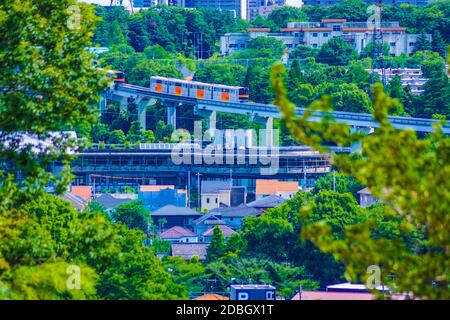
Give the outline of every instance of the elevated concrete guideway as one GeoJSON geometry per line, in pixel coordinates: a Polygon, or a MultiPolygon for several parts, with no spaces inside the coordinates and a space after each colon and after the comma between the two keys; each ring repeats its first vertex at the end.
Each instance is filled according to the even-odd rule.
{"type": "MultiPolygon", "coordinates": [[[[202,113],[211,114],[210,118],[211,122],[215,121],[215,112],[222,112],[248,115],[252,117],[259,117],[267,120],[266,124],[271,125],[273,118],[282,118],[277,106],[271,104],[226,102],[185,97],[153,92],[149,88],[127,84],[117,84],[113,90],[106,96],[112,100],[121,102],[122,105],[126,103],[128,98],[133,98],[137,101],[141,122],[145,128],[145,107],[154,99],[163,101],[168,106],[168,123],[176,127],[176,109],[178,105],[185,104],[192,105],[196,113],[202,113]]],[[[371,114],[356,113],[335,111],[332,114],[338,122],[345,123],[358,130],[369,132],[380,125],[373,118],[371,114]]],[[[388,117],[394,127],[401,130],[410,129],[420,132],[430,133],[434,131],[432,125],[439,121],[433,119],[413,118],[394,116],[388,117]]],[[[325,114],[318,112],[310,117],[311,121],[320,121],[325,114]]],[[[450,124],[445,124],[443,127],[444,134],[450,134],[450,124]]],[[[305,108],[297,108],[297,112],[298,116],[303,116],[305,108]]],[[[215,123],[210,123],[210,127],[215,128],[215,123]]]]}

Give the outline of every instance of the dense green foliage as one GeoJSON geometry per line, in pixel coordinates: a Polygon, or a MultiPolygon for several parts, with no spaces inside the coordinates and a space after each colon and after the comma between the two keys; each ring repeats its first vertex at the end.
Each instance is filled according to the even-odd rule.
{"type": "MultiPolygon", "coordinates": [[[[286,71],[282,65],[276,65],[273,70],[271,80],[277,96],[276,101],[294,138],[319,150],[326,150],[323,146],[324,141],[333,141],[339,145],[348,145],[355,142],[360,142],[362,147],[361,155],[334,155],[334,164],[347,175],[351,176],[357,181],[369,187],[373,195],[384,203],[382,208],[377,208],[367,217],[356,216],[354,222],[342,220],[340,213],[332,220],[316,218],[317,204],[311,203],[302,208],[302,219],[306,226],[301,230],[302,238],[311,240],[322,250],[345,264],[346,276],[350,281],[364,281],[368,279],[367,267],[377,265],[381,271],[381,282],[396,292],[409,292],[415,297],[449,299],[448,284],[450,280],[448,252],[450,242],[448,230],[449,218],[448,209],[450,205],[449,182],[450,167],[449,154],[450,138],[443,136],[438,124],[435,131],[424,139],[419,139],[413,130],[395,130],[386,115],[399,103],[385,94],[381,85],[375,85],[373,89],[374,119],[381,125],[370,135],[352,134],[348,125],[336,122],[332,117],[320,122],[314,123],[307,120],[308,116],[297,118],[294,113],[294,105],[288,100],[283,81],[283,75],[286,71]],[[311,135],[311,132],[320,132],[322,136],[311,135]],[[341,229],[337,237],[336,228],[341,229]]],[[[326,98],[312,104],[309,109],[327,111],[332,109],[331,100],[326,98]]],[[[328,200],[323,203],[330,206],[333,202],[328,200]]],[[[328,211],[321,207],[320,214],[328,211]]]]}

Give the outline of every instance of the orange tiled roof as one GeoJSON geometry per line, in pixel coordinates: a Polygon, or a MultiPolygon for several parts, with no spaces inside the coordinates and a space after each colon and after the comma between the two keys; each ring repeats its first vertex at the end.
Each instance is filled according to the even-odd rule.
{"type": "Polygon", "coordinates": [[[278,192],[297,192],[298,190],[298,182],[290,182],[274,180],[266,180],[258,179],[260,180],[256,180],[256,194],[275,194],[278,192]]]}
{"type": "MultiPolygon", "coordinates": [[[[370,32],[374,30],[371,28],[342,28],[342,31],[345,32],[370,32]]],[[[403,27],[385,27],[387,28],[382,28],[382,31],[404,31],[407,29],[403,27]]]]}
{"type": "Polygon", "coordinates": [[[269,28],[247,28],[246,31],[249,32],[270,32],[271,29],[269,28]]]}
{"type": "Polygon", "coordinates": [[[345,19],[322,19],[321,21],[324,23],[331,23],[344,22],[348,21],[345,19]]]}
{"type": "Polygon", "coordinates": [[[140,191],[143,192],[156,192],[165,189],[173,189],[175,188],[174,185],[140,185],[140,191]]]}
{"type": "Polygon", "coordinates": [[[288,32],[305,31],[309,32],[312,31],[332,31],[332,28],[322,28],[318,27],[320,28],[282,28],[281,27],[280,32],[288,32]]]}
{"type": "Polygon", "coordinates": [[[77,196],[87,201],[90,201],[92,197],[92,187],[90,186],[72,186],[71,189],[70,193],[73,195],[77,196]]]}
{"type": "Polygon", "coordinates": [[[229,300],[229,298],[225,296],[220,295],[212,293],[208,293],[193,299],[194,300],[229,300]]]}

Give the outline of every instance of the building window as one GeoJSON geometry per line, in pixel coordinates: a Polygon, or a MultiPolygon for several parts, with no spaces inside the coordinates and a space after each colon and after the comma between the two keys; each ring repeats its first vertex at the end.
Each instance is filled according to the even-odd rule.
{"type": "Polygon", "coordinates": [[[245,48],[245,44],[240,44],[240,46],[241,48],[245,48]]]}
{"type": "Polygon", "coordinates": [[[313,49],[314,48],[317,48],[318,45],[316,44],[312,44],[313,49]]]}
{"type": "Polygon", "coordinates": [[[414,46],[415,44],[415,42],[409,42],[409,46],[414,46]]]}
{"type": "Polygon", "coordinates": [[[323,33],[323,37],[328,37],[328,33],[323,33]]]}
{"type": "Polygon", "coordinates": [[[215,198],[215,202],[217,205],[218,202],[218,198],[215,198]]]}
{"type": "Polygon", "coordinates": [[[210,204],[208,203],[210,203],[210,198],[206,198],[206,203],[210,204]]]}
{"type": "Polygon", "coordinates": [[[318,33],[312,33],[313,38],[314,37],[318,37],[318,33]]]}
{"type": "Polygon", "coordinates": [[[391,42],[390,45],[391,46],[396,46],[396,43],[395,42],[391,42]]]}
{"type": "Polygon", "coordinates": [[[274,297],[274,292],[272,291],[267,291],[266,294],[266,300],[275,300],[274,297]]]}
{"type": "Polygon", "coordinates": [[[333,25],[333,31],[341,31],[341,25],[333,25]]]}

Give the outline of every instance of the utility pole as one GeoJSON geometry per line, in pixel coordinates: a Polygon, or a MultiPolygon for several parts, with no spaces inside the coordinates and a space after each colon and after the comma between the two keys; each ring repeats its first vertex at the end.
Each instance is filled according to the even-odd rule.
{"type": "Polygon", "coordinates": [[[188,197],[188,207],[191,208],[191,195],[190,191],[191,179],[191,172],[189,169],[188,174],[188,181],[187,185],[188,197]]]}
{"type": "Polygon", "coordinates": [[[383,85],[386,85],[386,78],[384,62],[383,42],[382,19],[382,0],[377,0],[376,5],[377,9],[375,13],[378,14],[379,12],[379,25],[377,25],[377,22],[374,23],[372,45],[373,43],[372,54],[372,74],[377,66],[381,69],[381,78],[383,85]]]}
{"type": "Polygon", "coordinates": [[[333,172],[333,191],[336,191],[336,175],[334,169],[333,172]]]}
{"type": "Polygon", "coordinates": [[[196,174],[197,176],[197,184],[198,200],[198,207],[200,210],[201,206],[201,199],[200,182],[200,178],[201,174],[197,172],[196,174]]]}

